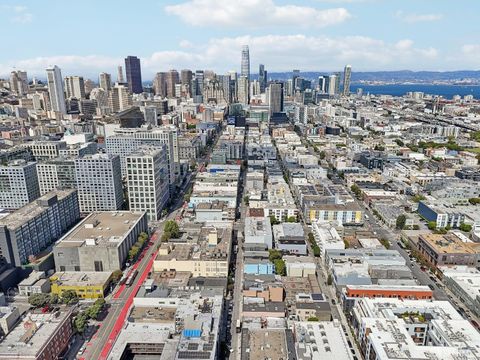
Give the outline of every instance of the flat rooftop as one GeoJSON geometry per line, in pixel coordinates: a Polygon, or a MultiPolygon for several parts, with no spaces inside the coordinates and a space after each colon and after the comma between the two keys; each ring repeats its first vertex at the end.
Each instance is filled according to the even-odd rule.
{"type": "Polygon", "coordinates": [[[460,253],[469,254],[475,254],[476,252],[473,248],[464,243],[459,237],[452,233],[449,233],[444,235],[440,234],[423,234],[419,237],[424,240],[428,245],[434,249],[439,253],[450,254],[460,253]]]}
{"type": "Polygon", "coordinates": [[[287,343],[286,339],[285,330],[276,330],[270,329],[266,330],[258,329],[254,330],[249,330],[244,336],[242,332],[242,359],[252,360],[261,359],[272,359],[270,360],[288,359],[287,343]],[[244,345],[244,337],[247,341],[244,345]]]}
{"type": "Polygon", "coordinates": [[[16,229],[29,220],[34,218],[44,212],[49,206],[43,206],[51,202],[56,195],[57,201],[62,200],[78,190],[72,189],[66,189],[64,190],[54,190],[44,195],[4,217],[0,219],[0,226],[7,226],[11,230],[16,229]]]}
{"type": "Polygon", "coordinates": [[[62,238],[57,242],[56,247],[79,247],[89,245],[94,245],[108,247],[117,247],[130,232],[133,227],[141,220],[145,213],[138,213],[127,211],[110,211],[108,212],[94,212],[89,215],[62,238]]]}
{"type": "Polygon", "coordinates": [[[57,272],[50,277],[51,281],[63,286],[86,286],[103,285],[109,280],[111,276],[111,272],[73,272],[57,272]]]}
{"type": "Polygon", "coordinates": [[[24,356],[32,357],[37,355],[38,353],[57,329],[71,312],[71,310],[59,312],[42,314],[32,313],[28,313],[24,320],[16,325],[14,329],[4,338],[0,344],[0,357],[14,359],[24,356]]]}
{"type": "Polygon", "coordinates": [[[129,316],[129,321],[137,323],[173,323],[175,319],[176,307],[142,306],[134,306],[129,316]]]}

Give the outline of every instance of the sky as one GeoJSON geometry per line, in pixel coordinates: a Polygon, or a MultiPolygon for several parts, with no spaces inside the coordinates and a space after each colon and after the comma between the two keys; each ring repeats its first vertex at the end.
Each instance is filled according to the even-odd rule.
{"type": "Polygon", "coordinates": [[[353,71],[412,70],[476,70],[480,68],[480,32],[478,26],[480,0],[199,0],[86,0],[76,1],[54,0],[0,0],[0,10],[2,25],[2,49],[0,53],[0,76],[6,76],[14,69],[25,70],[31,75],[45,77],[45,69],[51,65],[59,65],[63,75],[82,75],[96,80],[99,72],[111,72],[116,78],[116,66],[123,65],[126,55],[137,55],[141,60],[143,81],[151,80],[156,72],[172,69],[210,69],[222,74],[230,70],[240,71],[241,45],[250,45],[251,73],[256,73],[261,62],[269,72],[298,70],[307,71],[335,71],[343,69],[344,65],[351,64],[353,71]]]}

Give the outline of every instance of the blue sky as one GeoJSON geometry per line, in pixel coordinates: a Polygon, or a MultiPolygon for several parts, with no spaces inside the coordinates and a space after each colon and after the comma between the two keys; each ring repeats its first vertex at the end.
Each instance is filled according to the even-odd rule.
{"type": "Polygon", "coordinates": [[[1,0],[0,7],[3,23],[2,50],[0,54],[0,75],[6,75],[14,68],[27,70],[31,75],[43,75],[45,67],[55,64],[61,67],[64,75],[75,74],[93,77],[102,71],[115,73],[116,66],[122,64],[124,56],[135,55],[141,57],[143,77],[148,81],[156,71],[165,71],[172,68],[211,69],[221,73],[239,69],[241,45],[246,44],[250,46],[252,72],[256,71],[259,63],[264,63],[269,71],[288,71],[292,69],[327,71],[339,70],[347,63],[351,64],[354,71],[385,70],[443,70],[478,69],[480,62],[480,37],[477,24],[480,11],[480,1],[476,0],[198,0],[157,1],[149,0],[84,0],[78,1],[52,0],[1,0]]]}

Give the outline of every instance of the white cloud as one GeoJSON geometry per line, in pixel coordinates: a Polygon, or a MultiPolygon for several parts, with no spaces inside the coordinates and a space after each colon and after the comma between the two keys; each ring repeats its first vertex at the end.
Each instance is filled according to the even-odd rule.
{"type": "Polygon", "coordinates": [[[438,21],[442,19],[443,19],[443,14],[437,13],[422,14],[410,13],[405,13],[402,11],[397,11],[396,16],[398,18],[407,23],[426,22],[438,21]]]}
{"type": "MultiPolygon", "coordinates": [[[[156,71],[165,71],[172,68],[208,69],[223,73],[231,69],[239,69],[240,65],[241,46],[249,43],[252,66],[254,72],[258,63],[264,63],[269,71],[286,71],[296,68],[306,71],[328,71],[342,68],[349,62],[355,70],[395,70],[408,68],[415,70],[431,68],[431,63],[438,55],[437,50],[433,48],[419,48],[408,38],[390,44],[381,40],[360,36],[334,37],[298,35],[279,35],[249,36],[214,38],[205,43],[188,44],[189,46],[177,51],[158,51],[148,56],[141,58],[143,79],[149,80],[156,71]]],[[[0,64],[0,75],[7,75],[14,68],[27,70],[30,75],[45,76],[45,69],[49,66],[55,64],[61,68],[63,75],[74,74],[95,78],[99,72],[106,71],[115,74],[117,65],[123,64],[123,58],[90,55],[88,56],[64,56],[40,57],[0,64]]]]}
{"type": "Polygon", "coordinates": [[[33,14],[29,12],[28,11],[28,7],[19,5],[13,6],[8,5],[4,5],[0,7],[0,9],[4,10],[6,14],[10,17],[10,21],[14,23],[26,24],[27,23],[31,22],[33,19],[33,14]]]}
{"type": "Polygon", "coordinates": [[[186,2],[174,5],[169,5],[165,7],[166,13],[178,16],[182,21],[193,26],[244,27],[283,26],[291,25],[304,27],[309,26],[324,27],[340,23],[350,18],[350,14],[345,8],[339,8],[320,10],[312,7],[292,5],[276,5],[273,0],[191,0],[186,2]]]}

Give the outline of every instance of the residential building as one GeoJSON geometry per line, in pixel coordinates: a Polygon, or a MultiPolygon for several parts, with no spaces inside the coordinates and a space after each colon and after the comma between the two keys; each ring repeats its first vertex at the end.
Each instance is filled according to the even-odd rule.
{"type": "Polygon", "coordinates": [[[312,222],[312,230],[316,243],[320,249],[321,257],[324,258],[325,256],[325,251],[333,249],[340,250],[345,249],[345,244],[343,240],[338,233],[332,222],[321,220],[312,222]]]}
{"type": "Polygon", "coordinates": [[[109,107],[113,112],[117,112],[125,110],[132,106],[132,97],[130,93],[129,88],[123,84],[118,83],[113,86],[111,90],[108,94],[108,99],[109,107]]]}
{"type": "Polygon", "coordinates": [[[21,281],[18,285],[19,295],[27,297],[33,294],[50,293],[51,287],[50,280],[46,276],[44,272],[40,271],[32,271],[27,278],[21,281]]]}
{"type": "Polygon", "coordinates": [[[244,237],[244,241],[245,245],[255,245],[264,247],[264,249],[272,249],[273,239],[272,230],[269,217],[258,218],[254,217],[246,217],[245,220],[244,237]]]}
{"type": "Polygon", "coordinates": [[[39,253],[57,240],[80,219],[80,213],[77,192],[74,188],[69,190],[58,190],[48,193],[37,199],[37,201],[31,202],[14,212],[0,219],[0,249],[2,257],[4,257],[8,263],[14,266],[20,266],[27,263],[39,253]]]}
{"type": "Polygon", "coordinates": [[[39,189],[42,196],[49,192],[56,189],[66,189],[64,188],[72,189],[76,187],[75,164],[75,160],[67,158],[60,157],[58,158],[49,160],[36,164],[39,189]]]}
{"type": "Polygon", "coordinates": [[[13,306],[0,306],[0,334],[2,338],[6,336],[14,327],[17,323],[20,317],[20,314],[18,308],[13,306]]]}
{"type": "Polygon", "coordinates": [[[128,256],[129,250],[137,240],[140,233],[147,231],[147,220],[146,213],[135,213],[127,211],[113,211],[109,212],[94,212],[89,215],[58,241],[53,249],[56,272],[77,271],[86,272],[91,271],[100,272],[111,272],[122,268],[128,256]]]}
{"type": "Polygon", "coordinates": [[[316,267],[317,267],[313,258],[306,256],[302,256],[284,255],[282,259],[284,260],[286,268],[286,272],[287,276],[292,277],[303,277],[305,278],[312,274],[315,275],[316,273],[316,267]]]}
{"type": "Polygon", "coordinates": [[[67,149],[66,141],[35,141],[33,142],[29,142],[23,145],[24,146],[30,149],[32,154],[37,161],[57,158],[60,154],[61,150],[67,149]]]}
{"type": "Polygon", "coordinates": [[[116,155],[106,154],[95,154],[75,159],[75,170],[80,208],[81,212],[103,211],[116,210],[121,209],[123,205],[123,191],[122,186],[120,157],[116,155]]]}
{"type": "Polygon", "coordinates": [[[435,267],[443,266],[462,265],[474,266],[477,265],[477,253],[475,248],[462,241],[460,237],[453,233],[449,233],[447,234],[420,234],[419,236],[417,245],[419,253],[425,258],[428,263],[435,267]]]}
{"type": "Polygon", "coordinates": [[[128,195],[130,210],[137,212],[146,212],[149,220],[154,221],[159,219],[170,198],[168,170],[168,158],[165,144],[158,148],[141,148],[126,157],[128,195]]]}
{"type": "Polygon", "coordinates": [[[307,255],[307,248],[304,231],[302,224],[298,223],[281,223],[272,227],[273,233],[273,238],[275,242],[275,248],[285,253],[293,254],[298,255],[307,255]]]}
{"type": "Polygon", "coordinates": [[[442,280],[449,290],[478,317],[480,314],[480,272],[476,267],[456,266],[441,266],[440,270],[442,274],[442,280]]]}
{"type": "Polygon", "coordinates": [[[79,76],[66,76],[64,82],[65,80],[65,89],[67,97],[68,98],[85,99],[85,86],[83,77],[79,76]]]}
{"type": "Polygon", "coordinates": [[[351,71],[351,65],[346,65],[344,69],[343,82],[343,94],[344,96],[348,96],[350,95],[350,91],[351,71]]]}
{"type": "Polygon", "coordinates": [[[110,91],[112,87],[111,74],[103,72],[99,74],[99,87],[105,91],[108,92],[110,91]]]}
{"type": "Polygon", "coordinates": [[[68,347],[70,340],[74,333],[73,324],[73,315],[74,307],[69,308],[63,308],[59,311],[44,313],[37,313],[29,312],[10,332],[0,343],[0,360],[6,360],[18,359],[27,360],[52,360],[57,359],[68,347]]]}
{"type": "Polygon", "coordinates": [[[269,111],[270,115],[274,114],[275,113],[283,112],[284,93],[283,92],[283,83],[277,82],[270,84],[270,85],[268,89],[268,97],[269,111]]]}
{"type": "Polygon", "coordinates": [[[13,210],[17,209],[37,199],[40,195],[36,167],[36,162],[27,162],[24,160],[13,160],[4,165],[0,165],[0,208],[4,209],[13,210]]]}

